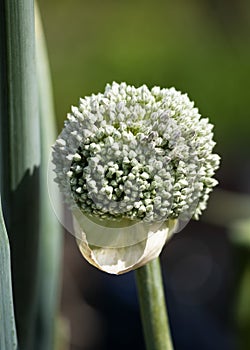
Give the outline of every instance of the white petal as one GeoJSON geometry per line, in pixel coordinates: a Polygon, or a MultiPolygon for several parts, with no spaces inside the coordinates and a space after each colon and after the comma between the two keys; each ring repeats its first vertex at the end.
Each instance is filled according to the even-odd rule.
{"type": "Polygon", "coordinates": [[[174,231],[175,221],[167,221],[160,226],[159,224],[147,224],[143,222],[139,222],[134,225],[112,229],[101,226],[82,215],[79,221],[79,215],[73,215],[73,221],[76,232],[78,246],[83,256],[93,265],[103,271],[113,274],[121,274],[142,266],[154,258],[158,257],[166,241],[174,231]],[[100,244],[94,245],[90,243],[93,234],[95,242],[97,238],[100,237],[100,244]],[[109,230],[109,235],[105,235],[105,229],[109,230]],[[133,243],[131,236],[135,238],[133,243]],[[115,236],[119,239],[114,241],[115,236]],[[118,237],[122,237],[121,241],[118,237]],[[117,242],[122,243],[117,245],[117,242]],[[112,247],[110,247],[112,242],[112,247]]]}

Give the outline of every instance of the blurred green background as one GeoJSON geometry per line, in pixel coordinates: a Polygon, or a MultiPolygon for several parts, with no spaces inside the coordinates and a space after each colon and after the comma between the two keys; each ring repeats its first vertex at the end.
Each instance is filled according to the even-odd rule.
{"type": "Polygon", "coordinates": [[[250,5],[248,0],[232,0],[228,1],[204,0],[153,1],[145,0],[108,0],[104,1],[92,0],[39,0],[44,24],[51,64],[58,124],[60,128],[72,104],[77,104],[79,97],[102,91],[106,83],[114,80],[118,82],[124,81],[138,86],[144,83],[150,86],[175,87],[188,94],[195,102],[204,116],[209,116],[216,125],[216,137],[218,141],[218,148],[222,153],[247,151],[250,124],[249,93],[250,29],[250,5]]]}
{"type": "MultiPolygon", "coordinates": [[[[222,164],[217,176],[220,182],[220,189],[230,190],[239,194],[226,196],[212,194],[211,204],[213,208],[208,211],[207,219],[211,225],[214,221],[215,227],[189,225],[191,232],[202,231],[205,245],[209,247],[212,258],[220,254],[220,260],[215,263],[222,264],[227,275],[220,279],[221,287],[218,304],[231,295],[235,280],[240,280],[240,273],[235,277],[238,266],[239,256],[235,257],[229,240],[228,219],[232,213],[237,212],[235,219],[241,219],[240,210],[245,210],[243,217],[246,216],[249,206],[250,182],[250,135],[250,78],[250,2],[246,0],[179,0],[175,1],[151,0],[103,0],[39,0],[51,66],[56,111],[59,133],[72,104],[77,106],[79,97],[103,91],[106,82],[123,81],[138,86],[145,83],[150,87],[157,85],[164,87],[174,86],[183,92],[187,92],[190,98],[195,102],[203,116],[208,116],[215,127],[216,150],[222,157],[222,164]],[[214,245],[210,247],[206,237],[211,231],[218,234],[213,235],[214,245]],[[222,231],[216,231],[219,218],[222,231]]],[[[103,285],[103,275],[84,265],[74,245],[73,238],[66,234],[63,299],[62,308],[63,312],[71,321],[71,349],[117,349],[96,340],[105,338],[105,319],[96,315],[97,310],[103,308],[95,301],[95,307],[91,308],[88,303],[72,307],[69,300],[73,298],[86,299],[95,289],[103,285]],[[93,282],[73,282],[78,278],[86,276],[93,282]],[[89,325],[86,332],[79,326],[83,321],[89,325]],[[81,308],[86,317],[82,320],[80,313],[81,308]],[[78,287],[73,290],[75,283],[78,287]]],[[[215,309],[214,314],[216,320],[233,303],[233,296],[224,307],[215,309]]],[[[213,349],[227,350],[234,349],[233,345],[221,345],[213,349]]],[[[170,253],[165,254],[171,261],[171,244],[167,248],[170,253]]],[[[250,345],[243,342],[241,349],[249,349],[250,345]]],[[[186,347],[175,347],[182,350],[190,349],[186,342],[186,347]]],[[[212,349],[204,344],[199,349],[212,349]]],[[[212,280],[208,283],[213,283],[216,276],[212,274],[212,280]]],[[[205,301],[201,306],[210,307],[205,301]]],[[[119,282],[122,286],[125,280],[120,279],[119,282]]],[[[225,319],[222,327],[227,328],[225,319]]],[[[217,300],[215,294],[211,300],[217,300]]],[[[108,280],[104,283],[114,283],[108,280]]],[[[192,350],[197,348],[192,344],[192,350]]],[[[245,329],[250,329],[249,324],[245,329]]]]}

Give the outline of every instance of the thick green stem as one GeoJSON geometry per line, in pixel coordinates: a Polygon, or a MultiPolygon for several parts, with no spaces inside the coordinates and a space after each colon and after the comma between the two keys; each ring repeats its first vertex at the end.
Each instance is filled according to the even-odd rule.
{"type": "Polygon", "coordinates": [[[146,345],[147,350],[173,350],[173,348],[167,315],[161,271],[159,257],[135,271],[140,307],[146,345]]]}

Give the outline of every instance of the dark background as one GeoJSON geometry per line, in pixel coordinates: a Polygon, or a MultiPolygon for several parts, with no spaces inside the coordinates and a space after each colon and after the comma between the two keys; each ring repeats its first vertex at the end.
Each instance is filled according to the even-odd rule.
{"type": "MultiPolygon", "coordinates": [[[[203,116],[208,116],[215,126],[216,152],[222,156],[221,169],[216,173],[220,184],[211,196],[208,209],[199,222],[191,222],[167,244],[161,256],[171,327],[176,350],[211,350],[250,349],[246,334],[250,329],[247,299],[243,301],[239,312],[239,301],[249,285],[245,271],[248,271],[250,239],[240,244],[236,243],[241,235],[243,221],[245,233],[250,236],[249,225],[244,222],[249,216],[250,200],[249,157],[250,135],[250,78],[250,2],[246,0],[195,0],[187,1],[109,0],[103,1],[91,0],[40,0],[39,3],[45,30],[52,73],[57,120],[59,133],[71,105],[77,105],[79,97],[103,91],[106,83],[114,80],[118,82],[125,81],[129,84],[168,87],[174,86],[189,95],[195,102],[203,116]]],[[[61,331],[65,344],[59,346],[59,350],[87,350],[144,349],[133,272],[120,276],[110,276],[91,267],[80,255],[73,236],[65,232],[65,243],[61,307],[61,331]]]]}

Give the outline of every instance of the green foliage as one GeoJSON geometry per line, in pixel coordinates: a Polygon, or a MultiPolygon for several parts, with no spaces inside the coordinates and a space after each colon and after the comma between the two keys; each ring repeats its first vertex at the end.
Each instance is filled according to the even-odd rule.
{"type": "Polygon", "coordinates": [[[31,350],[33,345],[34,323],[37,287],[38,250],[39,202],[40,146],[38,100],[36,74],[35,53],[34,16],[33,0],[22,2],[15,0],[8,0],[4,1],[5,8],[2,14],[5,27],[5,34],[3,38],[5,45],[5,54],[4,61],[6,74],[5,79],[5,88],[1,92],[5,107],[1,118],[2,130],[1,147],[3,151],[2,156],[2,185],[1,190],[2,194],[4,214],[11,247],[13,279],[13,289],[18,340],[20,349],[31,350]]]}
{"type": "Polygon", "coordinates": [[[15,323],[13,305],[12,288],[11,277],[10,254],[9,243],[4,221],[2,213],[1,202],[1,197],[0,200],[0,349],[5,350],[17,350],[17,343],[15,323]]]}
{"type": "Polygon", "coordinates": [[[0,348],[4,350],[12,350],[16,344],[14,314],[16,318],[18,345],[20,350],[46,349],[53,349],[53,338],[58,300],[58,280],[61,246],[61,239],[59,225],[51,209],[47,192],[47,169],[49,149],[54,140],[55,134],[51,92],[49,86],[49,75],[44,44],[42,40],[42,29],[37,39],[38,53],[38,64],[36,64],[34,13],[34,1],[4,0],[1,4],[0,18],[1,28],[1,50],[0,71],[1,75],[0,94],[0,189],[3,203],[3,212],[8,234],[7,238],[2,215],[1,218],[0,254],[1,283],[0,306],[1,321],[0,326],[0,348]],[[13,288],[11,292],[10,257],[9,253],[8,238],[10,243],[13,288]],[[40,84],[38,92],[37,73],[38,67],[40,84]],[[13,311],[12,292],[14,298],[15,312],[13,311]]]}
{"type": "MultiPolygon", "coordinates": [[[[39,99],[40,125],[41,135],[41,159],[40,196],[40,215],[39,268],[39,274],[38,303],[37,316],[38,320],[36,334],[35,350],[54,349],[55,341],[55,325],[58,309],[58,304],[59,282],[58,275],[60,275],[61,252],[62,248],[62,236],[61,227],[55,215],[51,214],[51,206],[47,190],[47,170],[51,148],[56,136],[54,108],[53,105],[53,96],[51,87],[49,66],[42,26],[38,9],[36,7],[36,34],[37,66],[38,77],[39,99]]],[[[54,198],[54,203],[61,200],[59,198],[54,198]]],[[[60,208],[59,203],[56,207],[60,208]]]]}

